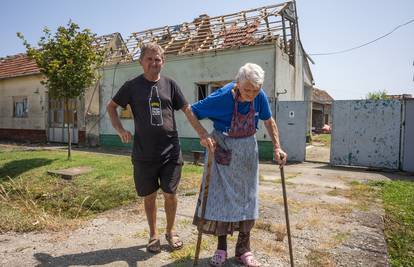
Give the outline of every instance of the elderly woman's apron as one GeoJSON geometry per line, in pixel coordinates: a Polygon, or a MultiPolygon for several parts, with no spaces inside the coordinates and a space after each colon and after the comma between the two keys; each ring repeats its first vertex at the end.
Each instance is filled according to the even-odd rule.
{"type": "MultiPolygon", "coordinates": [[[[235,230],[249,232],[254,223],[258,216],[258,200],[257,196],[258,184],[258,147],[255,135],[256,130],[255,123],[255,113],[253,102],[250,103],[250,111],[245,115],[238,113],[238,101],[239,95],[237,92],[234,107],[231,128],[228,134],[224,134],[218,131],[214,130],[212,134],[218,145],[214,154],[214,158],[212,161],[208,195],[203,232],[220,235],[233,232],[235,230]]],[[[197,225],[201,216],[201,200],[204,193],[204,186],[207,169],[205,166],[202,184],[202,190],[199,196],[194,220],[193,224],[197,225]]],[[[206,154],[205,165],[207,167],[208,156],[206,154]]]]}

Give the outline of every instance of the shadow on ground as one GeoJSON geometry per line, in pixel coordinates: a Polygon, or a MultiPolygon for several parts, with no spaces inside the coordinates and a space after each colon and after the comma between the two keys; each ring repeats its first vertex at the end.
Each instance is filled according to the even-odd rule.
{"type": "Polygon", "coordinates": [[[33,158],[29,159],[15,160],[13,161],[5,163],[1,169],[0,167],[0,181],[5,180],[8,175],[10,178],[14,178],[29,170],[47,165],[51,164],[54,160],[43,158],[33,158]]]}
{"type": "Polygon", "coordinates": [[[46,253],[37,253],[33,256],[41,263],[35,266],[40,267],[46,267],[59,266],[63,267],[76,266],[82,265],[80,266],[102,265],[109,264],[115,262],[122,261],[127,263],[129,267],[137,267],[140,261],[144,261],[148,259],[154,255],[140,250],[146,247],[146,244],[141,246],[136,246],[124,248],[107,249],[89,252],[65,255],[54,257],[46,253]]]}

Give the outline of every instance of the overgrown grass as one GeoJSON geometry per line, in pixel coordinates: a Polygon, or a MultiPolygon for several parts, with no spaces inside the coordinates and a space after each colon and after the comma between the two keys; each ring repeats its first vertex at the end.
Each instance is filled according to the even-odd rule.
{"type": "Polygon", "coordinates": [[[327,146],[330,146],[331,142],[331,134],[317,134],[312,136],[312,142],[317,142],[322,143],[327,146]]]}
{"type": "MultiPolygon", "coordinates": [[[[0,149],[0,232],[11,231],[24,232],[43,229],[58,229],[62,227],[75,224],[82,218],[86,218],[109,209],[130,203],[137,200],[132,174],[132,165],[129,156],[116,156],[74,151],[71,162],[66,159],[66,151],[16,151],[4,150],[0,149]],[[64,180],[56,176],[48,175],[46,171],[81,166],[87,166],[92,167],[93,171],[87,174],[79,176],[70,181],[64,180]]],[[[201,166],[184,166],[181,190],[197,190],[202,170],[201,166]]]]}
{"type": "Polygon", "coordinates": [[[414,266],[414,186],[414,182],[406,181],[392,181],[386,182],[383,181],[379,182],[371,183],[372,186],[381,186],[381,195],[384,205],[386,215],[385,222],[385,232],[390,258],[390,262],[392,266],[400,266],[409,267],[414,266]]]}

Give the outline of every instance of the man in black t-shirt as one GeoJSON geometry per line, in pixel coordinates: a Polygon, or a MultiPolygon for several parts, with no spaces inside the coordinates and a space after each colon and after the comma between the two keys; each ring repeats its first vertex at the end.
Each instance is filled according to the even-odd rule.
{"type": "Polygon", "coordinates": [[[165,237],[172,250],[181,248],[184,244],[173,231],[177,205],[176,190],[180,180],[183,162],[181,153],[174,115],[175,110],[182,110],[199,136],[202,144],[214,149],[213,141],[192,112],[179,87],[172,79],[159,75],[164,64],[164,50],[158,45],[150,43],[141,46],[141,53],[139,61],[143,69],[144,73],[124,84],[108,104],[107,109],[112,124],[123,143],[131,142],[132,134],[123,128],[117,112],[118,105],[124,108],[129,104],[133,114],[135,127],[133,144],[132,161],[134,169],[134,179],[136,190],[139,196],[144,197],[145,211],[150,230],[150,236],[147,251],[155,253],[160,252],[160,242],[156,225],[156,200],[158,188],[162,189],[165,201],[164,203],[167,221],[165,237]]]}
{"type": "Polygon", "coordinates": [[[182,243],[173,232],[177,202],[175,194],[181,175],[182,161],[174,116],[174,111],[183,108],[187,103],[180,89],[174,81],[166,77],[160,75],[164,60],[162,47],[152,44],[147,44],[142,47],[139,61],[143,68],[144,73],[124,84],[108,104],[107,109],[113,126],[124,143],[128,143],[132,138],[131,133],[123,128],[116,109],[119,105],[124,108],[129,104],[133,113],[135,129],[132,156],[132,161],[134,169],[134,179],[136,190],[139,196],[144,197],[145,210],[150,230],[150,239],[146,249],[150,252],[160,253],[160,240],[158,236],[156,224],[156,202],[157,190],[161,187],[164,193],[167,221],[166,238],[173,249],[182,248],[182,243]]]}

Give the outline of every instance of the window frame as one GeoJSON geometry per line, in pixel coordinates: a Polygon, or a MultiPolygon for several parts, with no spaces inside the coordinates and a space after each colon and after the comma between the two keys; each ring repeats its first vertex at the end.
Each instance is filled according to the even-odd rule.
{"type": "Polygon", "coordinates": [[[233,81],[231,80],[222,80],[220,81],[200,82],[196,82],[195,85],[195,97],[196,101],[199,101],[204,99],[212,93],[217,90],[221,88],[225,85],[233,81]],[[206,87],[202,90],[205,90],[206,95],[203,97],[200,96],[200,86],[206,87]]]}
{"type": "Polygon", "coordinates": [[[28,103],[28,97],[26,96],[13,96],[13,117],[16,118],[27,118],[29,113],[28,110],[29,110],[28,103]],[[18,110],[17,105],[22,103],[23,107],[23,110],[21,114],[17,114],[18,110]]]}

